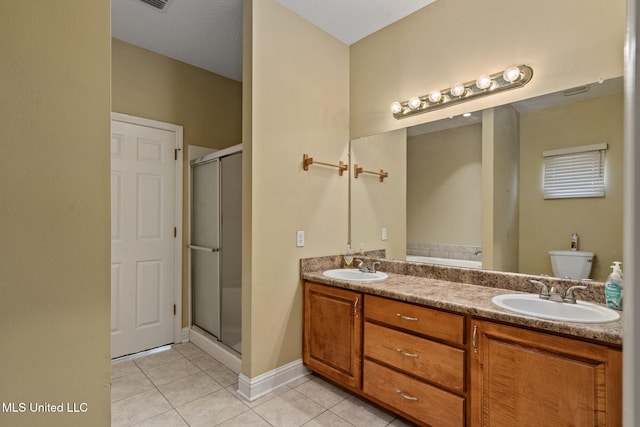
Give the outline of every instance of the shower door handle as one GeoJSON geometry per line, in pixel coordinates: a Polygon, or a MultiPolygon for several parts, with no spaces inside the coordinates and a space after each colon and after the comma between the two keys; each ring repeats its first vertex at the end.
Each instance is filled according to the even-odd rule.
{"type": "Polygon", "coordinates": [[[191,249],[202,251],[211,252],[219,252],[220,249],[218,248],[212,248],[199,246],[193,245],[188,245],[188,248],[191,249]]]}

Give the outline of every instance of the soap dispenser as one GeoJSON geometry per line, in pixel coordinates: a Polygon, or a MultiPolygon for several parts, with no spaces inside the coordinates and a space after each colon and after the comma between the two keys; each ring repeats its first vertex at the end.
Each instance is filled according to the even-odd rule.
{"type": "Polygon", "coordinates": [[[344,256],[344,267],[347,268],[351,268],[353,261],[353,256],[351,250],[351,245],[347,245],[347,250],[345,255],[344,256]]]}
{"type": "Polygon", "coordinates": [[[622,310],[622,296],[623,274],[620,266],[621,262],[615,261],[611,267],[613,272],[609,275],[605,284],[605,298],[607,307],[617,310],[622,310]]]}

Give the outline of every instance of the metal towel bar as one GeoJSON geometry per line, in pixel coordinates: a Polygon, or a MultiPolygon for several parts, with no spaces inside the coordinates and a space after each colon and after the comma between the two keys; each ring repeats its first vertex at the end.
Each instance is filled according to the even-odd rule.
{"type": "Polygon", "coordinates": [[[188,245],[188,248],[191,249],[202,251],[211,252],[219,252],[220,249],[218,248],[212,248],[199,246],[193,245],[188,245]]]}

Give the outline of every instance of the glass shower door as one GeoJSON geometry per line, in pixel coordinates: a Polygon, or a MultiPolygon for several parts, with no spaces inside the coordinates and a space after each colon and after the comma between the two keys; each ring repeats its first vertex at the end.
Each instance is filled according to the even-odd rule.
{"type": "Polygon", "coordinates": [[[220,161],[216,159],[209,162],[198,164],[192,166],[192,205],[191,242],[190,246],[191,256],[192,302],[192,323],[217,338],[221,340],[220,299],[220,199],[220,161]]]}
{"type": "Polygon", "coordinates": [[[242,235],[241,231],[242,221],[242,153],[238,153],[221,158],[221,165],[221,291],[221,342],[241,354],[241,306],[242,290],[241,275],[242,269],[241,262],[242,258],[241,247],[242,235]]]}

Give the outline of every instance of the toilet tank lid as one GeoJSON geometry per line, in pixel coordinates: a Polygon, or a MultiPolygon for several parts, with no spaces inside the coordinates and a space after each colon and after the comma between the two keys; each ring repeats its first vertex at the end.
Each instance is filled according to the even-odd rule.
{"type": "Polygon", "coordinates": [[[592,252],[581,251],[563,250],[552,250],[550,252],[549,250],[549,255],[573,256],[586,257],[593,257],[596,255],[592,252]]]}

